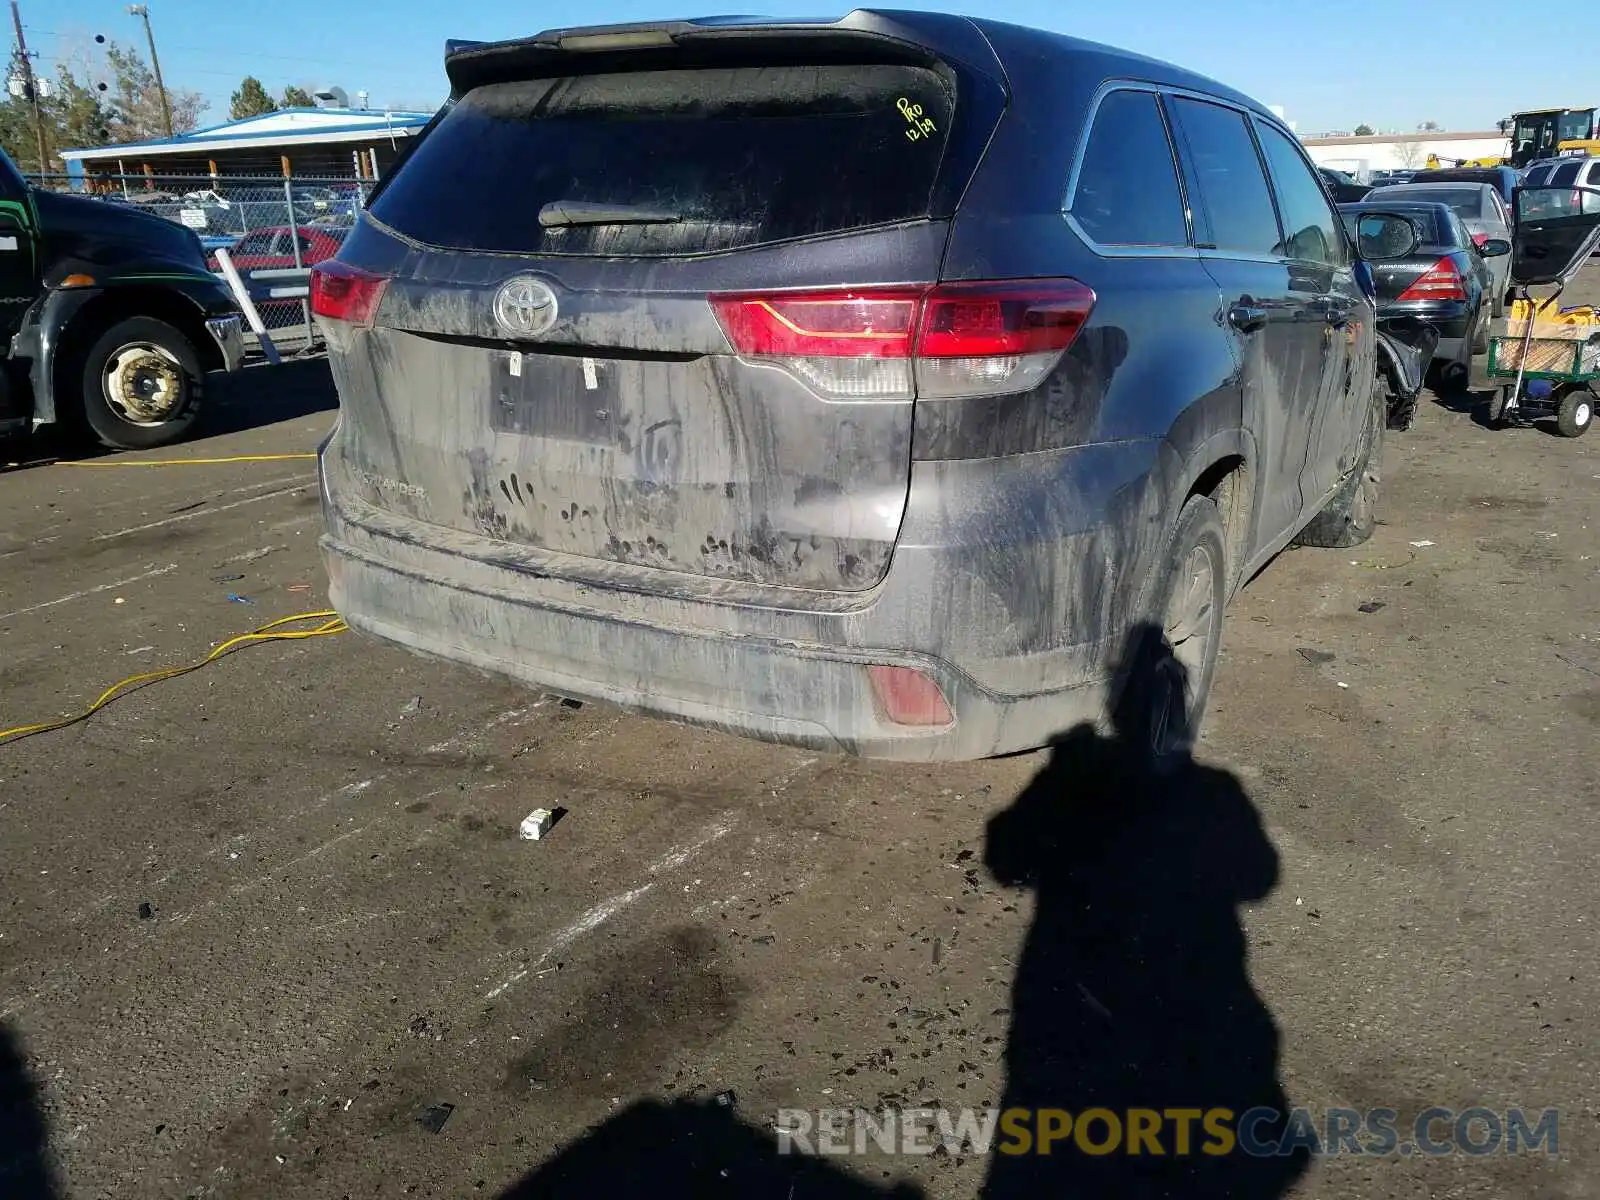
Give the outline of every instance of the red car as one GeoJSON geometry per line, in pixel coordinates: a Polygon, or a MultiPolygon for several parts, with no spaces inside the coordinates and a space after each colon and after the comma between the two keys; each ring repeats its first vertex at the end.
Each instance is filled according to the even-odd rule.
{"type": "MultiPolygon", "coordinates": [[[[233,261],[240,271],[293,268],[298,265],[308,267],[337,254],[347,233],[345,228],[302,226],[295,230],[288,226],[261,228],[245,235],[229,250],[233,261]],[[292,239],[295,235],[299,237],[300,263],[296,263],[292,239]]],[[[216,269],[214,254],[211,265],[216,269]]]]}
{"type": "MultiPolygon", "coordinates": [[[[244,235],[230,250],[230,254],[265,325],[274,331],[303,325],[306,320],[303,298],[307,283],[302,277],[264,279],[253,276],[252,272],[311,266],[337,254],[349,230],[343,226],[302,226],[297,229],[282,226],[262,228],[244,235]],[[296,264],[293,237],[299,237],[300,263],[296,264]]],[[[209,258],[213,272],[219,269],[213,253],[209,258]]]]}

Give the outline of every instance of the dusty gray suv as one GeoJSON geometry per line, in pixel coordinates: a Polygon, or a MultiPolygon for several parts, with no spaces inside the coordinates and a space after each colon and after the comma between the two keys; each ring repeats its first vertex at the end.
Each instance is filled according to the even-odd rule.
{"type": "Polygon", "coordinates": [[[312,290],[343,405],[321,462],[331,600],[355,629],[537,686],[770,739],[902,759],[973,758],[1037,746],[1131,698],[1156,753],[1182,754],[1204,709],[1227,597],[1287,542],[1352,545],[1372,529],[1381,421],[1373,399],[1373,304],[1335,211],[1296,139],[1270,112],[1235,92],[1174,67],[1054,34],[951,15],[860,12],[830,21],[711,20],[556,31],[513,42],[450,45],[451,100],[378,188],[337,258],[316,268],[312,290]]]}

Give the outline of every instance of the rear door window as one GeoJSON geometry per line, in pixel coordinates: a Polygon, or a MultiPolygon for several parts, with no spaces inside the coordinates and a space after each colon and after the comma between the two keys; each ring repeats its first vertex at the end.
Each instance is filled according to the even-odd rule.
{"type": "Polygon", "coordinates": [[[370,206],[371,215],[401,233],[433,246],[507,253],[661,255],[699,253],[926,218],[957,101],[951,79],[933,68],[893,64],[835,64],[625,72],[486,84],[466,93],[419,145],[370,206]],[[541,224],[540,211],[559,202],[588,208],[581,223],[541,224]],[[613,221],[593,220],[595,214],[617,214],[613,221]]]}
{"type": "Polygon", "coordinates": [[[1187,246],[1189,234],[1170,141],[1157,97],[1149,92],[1122,90],[1109,93],[1099,105],[1079,170],[1071,212],[1085,233],[1098,244],[1109,246],[1187,246]]]}
{"type": "Polygon", "coordinates": [[[1241,112],[1210,103],[1180,97],[1172,99],[1172,108],[1187,145],[1209,229],[1210,244],[1219,251],[1261,256],[1277,256],[1280,233],[1270,191],[1246,118],[1241,112]]]}
{"type": "Polygon", "coordinates": [[[1276,190],[1279,212],[1285,232],[1283,251],[1286,257],[1322,264],[1341,265],[1346,261],[1345,243],[1339,222],[1321,187],[1301,153],[1281,131],[1259,122],[1257,128],[1276,190]]]}

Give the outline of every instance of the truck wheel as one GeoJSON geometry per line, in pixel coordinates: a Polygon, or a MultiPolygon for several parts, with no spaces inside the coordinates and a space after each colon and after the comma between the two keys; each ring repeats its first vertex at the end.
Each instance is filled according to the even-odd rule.
{"type": "Polygon", "coordinates": [[[1227,571],[1224,528],[1216,503],[1209,496],[1191,496],[1181,509],[1161,558],[1143,611],[1148,615],[1130,636],[1112,720],[1117,733],[1157,774],[1168,774],[1189,760],[1203,717],[1219,651],[1225,603],[1227,571]]]}
{"type": "Polygon", "coordinates": [[[1323,548],[1345,548],[1361,544],[1369,539],[1376,525],[1376,510],[1380,489],[1383,431],[1384,421],[1378,417],[1378,407],[1375,403],[1370,409],[1362,436],[1362,447],[1358,452],[1358,467],[1340,487],[1324,508],[1294,537],[1297,545],[1323,548]]]}
{"type": "Polygon", "coordinates": [[[200,414],[203,374],[196,351],[187,338],[175,327],[153,318],[137,317],[117,322],[89,347],[82,360],[82,416],[100,442],[115,449],[145,449],[173,443],[189,432],[200,414]]]}

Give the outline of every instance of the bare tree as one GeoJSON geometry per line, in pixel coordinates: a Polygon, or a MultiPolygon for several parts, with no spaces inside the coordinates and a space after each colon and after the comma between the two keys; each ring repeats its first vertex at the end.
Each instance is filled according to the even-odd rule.
{"type": "Polygon", "coordinates": [[[1395,156],[1402,169],[1413,170],[1419,169],[1426,159],[1426,155],[1422,143],[1417,141],[1404,141],[1396,143],[1394,150],[1395,156]]]}

